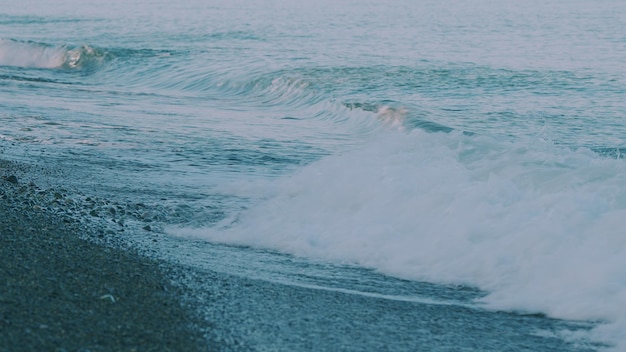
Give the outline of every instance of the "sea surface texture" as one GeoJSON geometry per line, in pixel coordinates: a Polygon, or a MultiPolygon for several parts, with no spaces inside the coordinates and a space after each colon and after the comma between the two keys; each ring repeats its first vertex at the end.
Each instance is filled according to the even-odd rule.
{"type": "Polygon", "coordinates": [[[64,187],[61,196],[81,221],[98,224],[106,236],[119,236],[143,247],[146,251],[212,275],[232,275],[250,282],[220,304],[224,312],[213,332],[215,340],[228,335],[254,350],[584,351],[626,350],[626,4],[621,0],[531,0],[527,1],[395,0],[275,0],[1,1],[0,15],[0,157],[57,170],[42,177],[40,187],[64,187]],[[319,307],[271,305],[287,291],[308,293],[319,307]]]}

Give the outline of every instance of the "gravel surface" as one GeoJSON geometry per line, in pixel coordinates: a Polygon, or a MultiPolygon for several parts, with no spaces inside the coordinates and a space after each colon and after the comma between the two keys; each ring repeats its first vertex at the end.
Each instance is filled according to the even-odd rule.
{"type": "MultiPolygon", "coordinates": [[[[140,255],[132,249],[123,249],[86,240],[89,230],[78,221],[58,214],[37,203],[32,194],[38,192],[38,186],[24,181],[18,171],[25,165],[0,160],[0,351],[200,351],[208,349],[204,332],[199,326],[206,325],[190,314],[193,310],[182,303],[182,287],[171,283],[180,270],[167,263],[140,255]]],[[[62,201],[62,196],[53,192],[51,197],[62,201]]]]}

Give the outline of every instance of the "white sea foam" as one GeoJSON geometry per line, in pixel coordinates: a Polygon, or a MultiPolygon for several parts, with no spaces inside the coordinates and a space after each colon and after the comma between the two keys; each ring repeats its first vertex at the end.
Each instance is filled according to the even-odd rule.
{"type": "Polygon", "coordinates": [[[56,68],[75,68],[80,66],[81,60],[84,60],[84,56],[91,56],[95,55],[94,49],[86,45],[78,48],[71,48],[64,46],[53,46],[39,43],[0,39],[0,66],[8,66],[51,69],[56,68]]]}
{"type": "Polygon", "coordinates": [[[489,308],[545,313],[558,318],[607,321],[593,332],[607,341],[620,341],[626,328],[626,238],[622,227],[626,212],[626,166],[622,160],[603,158],[585,149],[573,151],[539,141],[505,142],[481,137],[439,133],[431,134],[417,130],[410,133],[390,132],[377,137],[361,149],[326,158],[274,183],[259,182],[255,191],[248,186],[241,189],[242,196],[255,195],[258,199],[250,209],[210,228],[171,230],[178,235],[198,237],[213,241],[271,248],[297,255],[353,262],[398,277],[446,283],[462,283],[479,287],[490,293],[480,301],[489,308]]]}

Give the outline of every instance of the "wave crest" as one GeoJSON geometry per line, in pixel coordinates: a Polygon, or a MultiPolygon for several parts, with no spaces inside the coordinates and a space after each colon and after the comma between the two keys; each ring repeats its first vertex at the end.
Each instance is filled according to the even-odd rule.
{"type": "Polygon", "coordinates": [[[66,45],[58,46],[28,41],[21,41],[10,39],[0,39],[0,66],[8,66],[30,68],[53,69],[88,69],[101,66],[107,56],[106,52],[87,45],[83,45],[74,47],[66,45]]]}

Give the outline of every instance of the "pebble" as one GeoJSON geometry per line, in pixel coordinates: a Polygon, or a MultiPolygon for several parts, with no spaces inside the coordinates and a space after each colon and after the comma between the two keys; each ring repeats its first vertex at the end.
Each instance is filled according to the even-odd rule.
{"type": "Polygon", "coordinates": [[[11,175],[5,178],[6,180],[7,181],[11,183],[16,184],[18,183],[17,177],[15,175],[11,175]]]}

